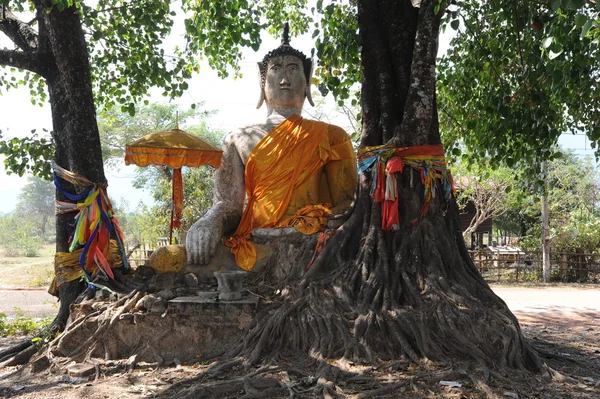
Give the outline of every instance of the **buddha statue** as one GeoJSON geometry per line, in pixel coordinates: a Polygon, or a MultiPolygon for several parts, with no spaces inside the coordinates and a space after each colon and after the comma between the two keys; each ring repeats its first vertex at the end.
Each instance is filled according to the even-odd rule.
{"type": "Polygon", "coordinates": [[[339,127],[321,122],[307,120],[300,116],[306,98],[313,105],[310,93],[312,60],[289,45],[288,30],[286,23],[281,46],[268,53],[258,65],[260,76],[260,98],[257,108],[266,103],[267,117],[265,121],[232,131],[223,140],[222,166],[216,172],[213,207],[191,227],[186,236],[187,263],[193,265],[206,265],[224,243],[235,256],[235,262],[241,269],[252,270],[257,257],[255,248],[251,241],[252,231],[257,228],[278,228],[293,227],[305,234],[312,234],[334,226],[339,217],[351,208],[357,182],[356,158],[349,135],[339,127]]]}

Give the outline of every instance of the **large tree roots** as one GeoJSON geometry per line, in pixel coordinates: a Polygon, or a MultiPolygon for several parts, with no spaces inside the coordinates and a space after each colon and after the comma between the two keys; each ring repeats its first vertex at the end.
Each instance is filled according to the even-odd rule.
{"type": "MultiPolygon", "coordinates": [[[[284,289],[276,302],[259,313],[243,343],[233,350],[231,356],[244,356],[252,364],[264,359],[276,359],[281,353],[298,351],[322,358],[341,358],[375,365],[382,361],[397,359],[420,363],[431,361],[441,364],[467,360],[474,361],[483,371],[486,379],[490,370],[505,370],[512,369],[540,371],[545,368],[522,335],[517,321],[501,299],[496,296],[478,274],[464,250],[444,234],[437,235],[429,222],[425,220],[403,235],[396,233],[395,237],[386,237],[381,230],[370,229],[353,262],[342,261],[340,266],[324,265],[330,271],[324,278],[284,289]]],[[[337,242],[350,241],[341,234],[337,242]]]]}
{"type": "Polygon", "coordinates": [[[265,359],[276,359],[281,355],[297,352],[307,353],[316,358],[339,358],[376,365],[383,361],[403,360],[422,365],[431,361],[440,364],[448,364],[453,361],[472,360],[483,370],[486,378],[489,374],[489,369],[498,370],[518,369],[541,370],[543,366],[522,336],[515,318],[478,303],[468,308],[464,305],[459,307],[446,303],[440,303],[419,309],[397,307],[383,310],[369,310],[359,315],[346,303],[334,294],[337,289],[324,290],[317,285],[312,285],[303,292],[288,292],[279,304],[266,308],[258,315],[244,341],[230,355],[243,356],[251,363],[257,363],[265,359]]]}
{"type": "MultiPolygon", "coordinates": [[[[91,298],[98,295],[99,290],[92,290],[80,281],[76,280],[63,284],[59,289],[60,306],[57,315],[49,326],[37,333],[34,337],[25,339],[14,345],[0,352],[0,367],[13,366],[17,366],[27,363],[39,350],[42,347],[54,338],[58,334],[63,332],[68,323],[71,312],[71,305],[78,303],[87,298],[91,298]]],[[[106,278],[98,277],[95,282],[110,286],[114,293],[119,292],[122,294],[130,292],[140,285],[130,279],[126,279],[118,270],[114,270],[116,279],[112,283],[108,283],[106,278]]]]}

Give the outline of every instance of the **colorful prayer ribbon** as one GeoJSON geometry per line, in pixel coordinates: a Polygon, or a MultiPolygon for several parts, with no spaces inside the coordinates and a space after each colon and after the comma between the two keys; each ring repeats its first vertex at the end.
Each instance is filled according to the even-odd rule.
{"type": "Polygon", "coordinates": [[[78,212],[74,219],[73,232],[70,238],[69,252],[74,252],[82,248],[79,258],[79,264],[86,280],[90,284],[92,274],[101,268],[109,278],[115,279],[111,268],[110,235],[114,233],[125,271],[129,270],[123,243],[124,235],[117,220],[114,216],[112,205],[108,197],[105,184],[95,184],[84,177],[63,168],[54,163],[53,166],[55,187],[73,202],[56,201],[58,215],[70,212],[78,212]],[[85,188],[81,194],[71,194],[61,184],[59,178],[79,187],[85,188]]]}
{"type": "Polygon", "coordinates": [[[438,180],[442,186],[442,191],[445,199],[449,199],[454,191],[452,176],[446,165],[444,151],[442,145],[433,145],[402,147],[398,148],[391,145],[365,147],[359,150],[358,157],[359,161],[358,172],[363,173],[369,170],[373,171],[372,185],[370,193],[375,203],[382,203],[382,230],[397,229],[399,225],[398,204],[398,189],[396,185],[396,174],[403,172],[405,165],[418,172],[423,186],[423,204],[420,212],[421,216],[426,215],[431,201],[435,196],[438,180]]]}

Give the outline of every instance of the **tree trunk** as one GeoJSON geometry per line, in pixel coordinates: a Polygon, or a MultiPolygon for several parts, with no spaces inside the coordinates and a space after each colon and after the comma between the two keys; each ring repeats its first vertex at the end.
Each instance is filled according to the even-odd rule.
{"type": "MultiPolygon", "coordinates": [[[[82,175],[94,183],[106,184],[101,153],[101,148],[92,91],[90,68],[85,39],[77,10],[74,6],[59,13],[54,7],[49,13],[42,4],[38,4],[37,15],[39,23],[40,53],[44,60],[44,75],[48,88],[53,124],[53,137],[55,144],[55,160],[56,164],[70,171],[82,175]]],[[[59,289],[61,304],[55,325],[61,331],[69,315],[69,306],[83,290],[85,284],[76,281],[62,285],[59,289]]],[[[73,214],[63,214],[56,217],[56,252],[67,252],[70,233],[69,224],[73,219],[73,214]]],[[[73,193],[77,192],[77,188],[63,181],[63,187],[73,193]]],[[[56,194],[57,200],[66,201],[66,197],[57,189],[56,194]]]]}
{"type": "MultiPolygon", "coordinates": [[[[403,172],[396,174],[399,194],[400,229],[385,231],[381,230],[381,206],[373,202],[370,193],[372,178],[370,171],[361,174],[354,213],[333,237],[297,286],[285,290],[280,303],[262,311],[244,341],[232,354],[248,356],[252,363],[287,348],[308,351],[314,355],[366,359],[374,363],[380,359],[403,358],[418,362],[428,359],[443,362],[459,359],[476,361],[484,370],[491,368],[540,369],[541,363],[522,335],[517,320],[500,298],[494,294],[478,272],[468,253],[460,230],[459,213],[454,198],[446,202],[440,193],[433,198],[428,213],[421,217],[423,187],[420,178],[411,177],[414,171],[406,165],[403,172]]],[[[358,5],[364,79],[362,88],[363,114],[362,147],[392,143],[399,147],[440,143],[435,95],[435,66],[439,21],[439,16],[433,16],[434,0],[423,0],[420,9],[413,8],[409,0],[359,0],[358,5]]]]}
{"type": "MultiPolygon", "coordinates": [[[[56,6],[45,0],[33,0],[36,7],[36,19],[39,25],[37,34],[31,27],[15,18],[9,10],[3,9],[11,24],[4,23],[0,28],[22,51],[4,52],[3,64],[26,69],[42,76],[48,87],[53,124],[52,136],[55,143],[55,161],[59,166],[80,175],[97,184],[106,184],[103,166],[101,149],[95,111],[89,62],[85,39],[77,8],[73,7],[58,11],[56,6]]],[[[51,333],[55,333],[64,329],[70,313],[70,306],[84,289],[86,285],[76,280],[62,285],[59,289],[60,307],[57,316],[47,329],[51,333]]],[[[70,232],[69,226],[74,216],[70,213],[56,216],[56,252],[68,252],[70,232]]],[[[0,359],[12,356],[20,362],[28,360],[27,355],[34,345],[30,339],[1,352],[0,359]]],[[[70,192],[76,193],[78,188],[62,180],[63,187],[70,192]]],[[[67,201],[66,197],[57,189],[56,200],[67,201]]]]}
{"type": "Polygon", "coordinates": [[[41,237],[46,237],[46,228],[48,217],[49,216],[45,213],[43,214],[42,215],[42,220],[40,229],[40,233],[41,237]]]}

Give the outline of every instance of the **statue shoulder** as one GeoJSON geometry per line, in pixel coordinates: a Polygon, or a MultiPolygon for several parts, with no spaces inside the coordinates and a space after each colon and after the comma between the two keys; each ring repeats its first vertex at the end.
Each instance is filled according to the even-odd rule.
{"type": "Polygon", "coordinates": [[[223,147],[229,147],[234,146],[239,147],[240,144],[244,146],[250,141],[256,141],[256,137],[262,138],[266,133],[264,126],[257,124],[248,125],[235,129],[231,131],[224,137],[223,142],[223,147]]]}
{"type": "Polygon", "coordinates": [[[231,157],[239,156],[241,162],[245,165],[250,154],[256,145],[267,133],[261,125],[247,125],[231,131],[224,138],[222,146],[224,157],[230,156],[231,157]]]}
{"type": "Polygon", "coordinates": [[[347,141],[351,141],[350,135],[342,128],[338,126],[329,124],[328,127],[328,134],[330,145],[334,145],[343,142],[347,141]]]}

